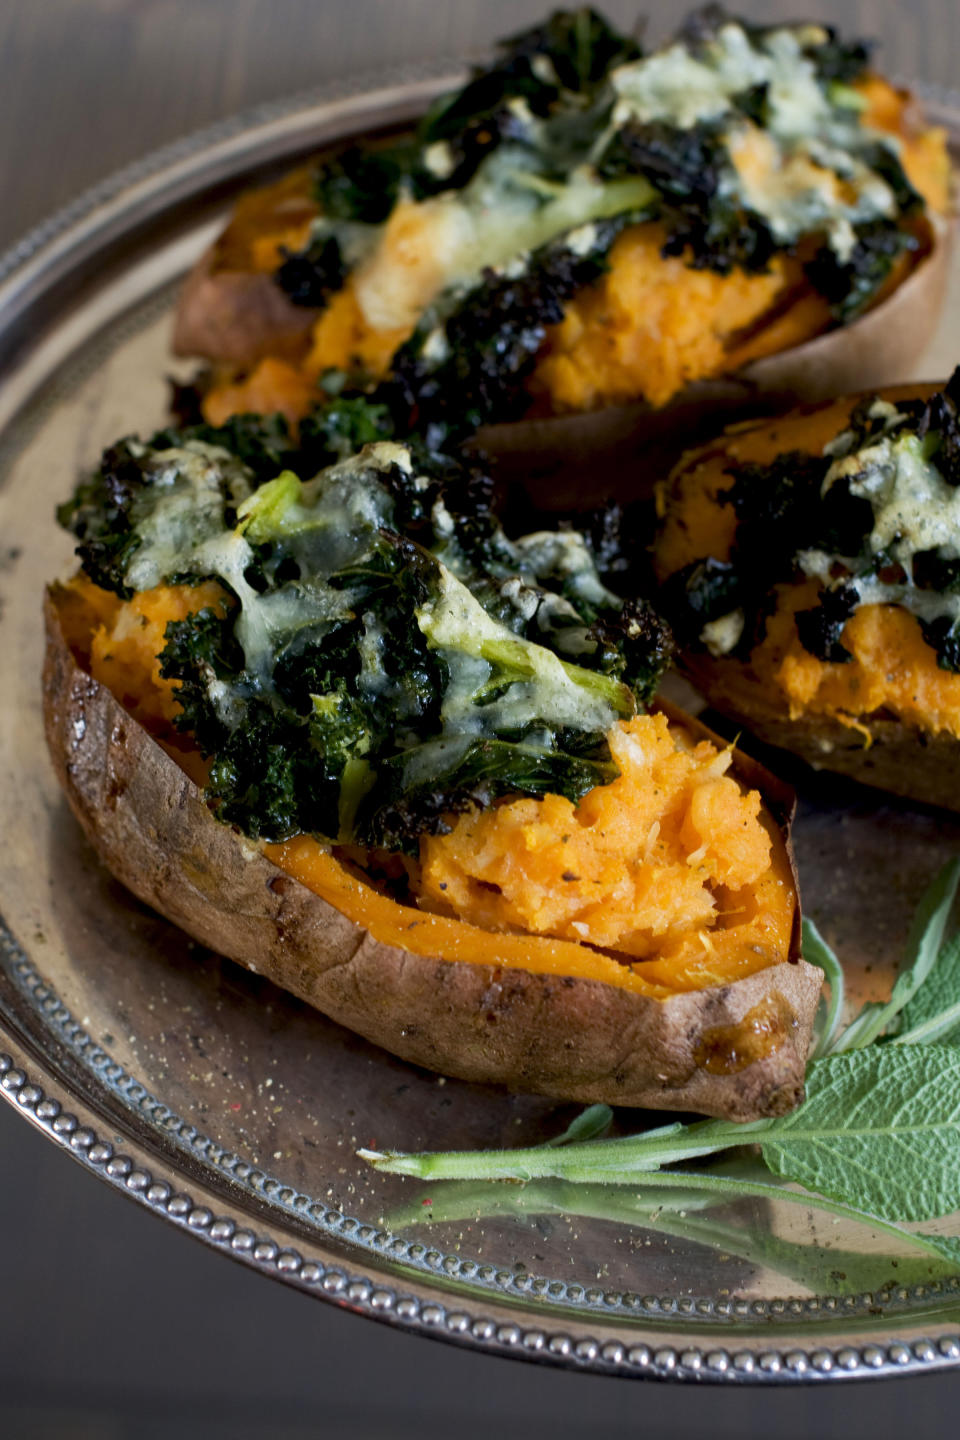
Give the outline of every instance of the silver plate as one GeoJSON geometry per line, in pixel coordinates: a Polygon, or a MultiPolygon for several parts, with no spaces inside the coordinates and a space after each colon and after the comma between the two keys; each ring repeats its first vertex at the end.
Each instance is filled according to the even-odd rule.
{"type": "MultiPolygon", "coordinates": [[[[42,583],[69,568],[70,541],[53,526],[52,509],[109,440],[164,420],[170,309],[176,281],[215,232],[231,192],[326,142],[407,123],[453,78],[432,74],[257,112],[157,154],[75,203],[0,260],[0,584],[4,643],[0,656],[0,813],[7,840],[0,857],[0,1093],[85,1167],[194,1236],[302,1290],[406,1329],[491,1351],[621,1376],[753,1382],[927,1371],[960,1364],[960,1276],[932,1276],[914,1251],[893,1255],[883,1237],[796,1205],[740,1202],[719,1209],[619,1220],[596,1214],[596,1196],[567,1187],[433,1187],[372,1173],[354,1158],[356,1147],[457,1148],[535,1143],[566,1124],[571,1108],[435,1077],[383,1054],[259,979],[201,949],[129,897],[99,868],[60,796],[43,750],[39,688],[42,583]]],[[[807,906],[849,961],[857,997],[887,983],[916,898],[935,869],[960,847],[960,820],[892,803],[834,780],[807,780],[796,838],[807,906]]],[[[953,367],[960,296],[960,267],[943,325],[922,365],[928,376],[953,367]]],[[[960,138],[960,98],[929,96],[932,114],[960,138]]],[[[940,1227],[960,1236],[960,1215],[940,1227]]]]}

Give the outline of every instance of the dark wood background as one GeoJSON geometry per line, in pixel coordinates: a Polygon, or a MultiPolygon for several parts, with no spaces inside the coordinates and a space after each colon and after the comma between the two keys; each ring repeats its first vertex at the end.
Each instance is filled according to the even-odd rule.
{"type": "MultiPolygon", "coordinates": [[[[568,1440],[597,1432],[666,1435],[672,1440],[725,1440],[769,1432],[781,1440],[816,1436],[863,1440],[912,1433],[936,1440],[957,1435],[960,1375],[856,1387],[832,1385],[774,1392],[680,1390],[584,1377],[498,1361],[403,1336],[282,1289],[193,1244],[82,1173],[0,1103],[0,1435],[11,1440],[168,1440],[297,1439],[317,1435],[404,1440],[499,1435],[568,1440]]],[[[494,36],[533,22],[552,0],[182,0],[0,0],[0,247],[90,184],[143,152],[243,107],[321,85],[333,78],[482,50],[494,36]]],[[[884,69],[944,86],[960,80],[959,0],[745,0],[731,8],[756,18],[808,16],[879,38],[884,69]]],[[[663,35],[686,7],[654,1],[647,6],[653,33],[663,35]]],[[[606,11],[620,23],[633,23],[631,0],[607,0],[606,11]]]]}

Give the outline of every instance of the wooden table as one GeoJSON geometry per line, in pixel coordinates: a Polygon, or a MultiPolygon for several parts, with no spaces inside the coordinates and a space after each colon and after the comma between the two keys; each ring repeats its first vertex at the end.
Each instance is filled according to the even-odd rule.
{"type": "MultiPolygon", "coordinates": [[[[93,1440],[193,1440],[295,1440],[324,1433],[398,1440],[505,1435],[566,1440],[592,1433],[669,1435],[670,1440],[741,1440],[768,1430],[782,1440],[818,1435],[858,1440],[911,1432],[931,1440],[955,1436],[960,1374],[868,1387],[756,1392],[653,1388],[517,1366],[411,1339],[337,1312],[265,1281],[188,1242],[83,1174],[0,1103],[0,1434],[15,1440],[81,1436],[93,1440]]],[[[149,149],[238,109],[351,74],[472,51],[544,14],[548,0],[166,0],[0,0],[0,245],[5,245],[83,188],[149,149]]],[[[947,86],[957,78],[960,32],[959,0],[745,0],[734,8],[752,18],[793,17],[799,12],[881,38],[884,69],[947,86]]],[[[653,33],[663,34],[682,7],[658,0],[650,5],[653,33]]],[[[627,24],[635,12],[630,0],[608,0],[610,17],[627,24]]]]}

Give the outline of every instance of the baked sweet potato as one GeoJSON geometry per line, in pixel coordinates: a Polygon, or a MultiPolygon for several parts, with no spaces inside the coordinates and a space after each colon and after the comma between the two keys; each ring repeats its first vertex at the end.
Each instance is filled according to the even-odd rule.
{"type": "Polygon", "coordinates": [[[960,751],[960,676],[952,647],[953,489],[959,477],[955,468],[957,376],[943,390],[932,384],[892,387],[794,411],[778,420],[733,427],[711,443],[688,453],[662,487],[655,564],[663,598],[684,640],[681,666],[714,708],[734,719],[764,743],[790,750],[811,764],[925,803],[960,809],[960,791],[954,782],[960,751]]]}
{"type": "MultiPolygon", "coordinates": [[[[644,982],[641,968],[544,938],[497,934],[397,905],[311,842],[271,851],[288,867],[279,869],[256,844],[214,818],[198,787],[107,690],[79,665],[64,632],[77,644],[77,624],[61,588],[48,595],[44,707],[50,754],[70,804],[102,860],[131,891],[200,941],[274,981],[348,1027],[409,1061],[455,1076],[569,1099],[684,1110],[745,1120],[784,1112],[798,1103],[822,974],[799,958],[797,909],[788,959],[755,970],[757,955],[740,957],[739,978],[697,989],[679,973],[675,985],[644,982]],[[322,876],[326,899],[289,872],[322,876]]],[[[773,843],[785,886],[794,885],[787,835],[792,802],[788,791],[741,756],[736,771],[746,785],[759,785],[779,826],[773,843]]]]}
{"type": "Polygon", "coordinates": [[[867,69],[867,48],[815,25],[752,27],[713,11],[693,17],[670,46],[648,54],[591,15],[588,36],[565,14],[503,45],[497,61],[456,96],[442,97],[410,142],[355,144],[242,201],[227,229],[187,282],[175,327],[175,349],[215,363],[204,405],[210,423],[270,406],[295,421],[309,409],[322,375],[334,369],[380,383],[386,400],[417,410],[418,423],[478,434],[506,483],[523,486],[543,510],[588,508],[605,495],[627,500],[649,491],[650,476],[678,459],[678,437],[689,444],[724,420],[890,382],[917,364],[941,306],[952,244],[950,165],[943,132],[926,127],[910,97],[867,69]]]}

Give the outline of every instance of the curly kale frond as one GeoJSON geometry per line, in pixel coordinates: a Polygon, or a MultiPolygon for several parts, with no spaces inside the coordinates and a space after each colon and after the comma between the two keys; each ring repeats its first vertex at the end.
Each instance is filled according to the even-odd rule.
{"type": "Polygon", "coordinates": [[[660,192],[659,210],[669,234],[663,248],[663,255],[683,255],[691,268],[712,270],[727,275],[735,266],[754,271],[765,270],[777,246],[767,223],[736,200],[735,187],[729,181],[733,173],[724,132],[719,124],[701,121],[685,129],[659,120],[643,124],[630,121],[616,132],[600,162],[601,173],[607,176],[639,172],[647,176],[660,192]]]}
{"type": "Polygon", "coordinates": [[[835,318],[845,324],[853,319],[869,305],[887,280],[902,255],[917,248],[917,239],[908,231],[890,228],[886,221],[875,221],[859,226],[856,232],[856,242],[848,259],[841,259],[830,246],[821,246],[805,267],[805,273],[812,286],[825,297],[835,318]]]}
{"type": "Polygon", "coordinates": [[[509,741],[484,737],[454,747],[426,746],[419,768],[430,776],[411,784],[405,777],[412,755],[395,757],[378,771],[376,790],[371,789],[358,809],[357,828],[370,848],[396,852],[415,851],[419,835],[448,833],[452,817],[472,807],[487,808],[498,799],[519,794],[538,797],[553,793],[577,802],[592,787],[610,783],[619,773],[604,742],[599,743],[593,756],[577,754],[527,740],[509,741]]]}
{"type": "Polygon", "coordinates": [[[929,400],[918,422],[917,431],[918,437],[925,442],[929,456],[947,483],[955,487],[960,486],[960,365],[954,371],[946,386],[929,400]]]}
{"type": "Polygon", "coordinates": [[[309,457],[308,466],[319,468],[358,453],[364,445],[392,438],[396,430],[396,424],[389,408],[362,395],[344,393],[314,408],[300,424],[300,449],[309,457]]]}
{"type": "Polygon", "coordinates": [[[836,588],[819,591],[817,607],[797,612],[795,619],[800,642],[809,653],[826,662],[835,663],[850,663],[854,656],[841,642],[843,630],[859,604],[858,594],[852,586],[842,585],[836,588]]]}
{"type": "Polygon", "coordinates": [[[354,220],[369,224],[379,224],[387,218],[396,200],[400,185],[411,167],[415,152],[412,143],[403,141],[392,145],[377,146],[350,144],[325,160],[316,177],[314,191],[321,213],[330,220],[354,220]]]}
{"type": "MultiPolygon", "coordinates": [[[[734,464],[729,469],[732,485],[720,498],[735,509],[738,525],[728,561],[709,557],[692,563],[671,577],[662,591],[662,605],[683,643],[697,646],[705,626],[741,609],[744,613],[744,625],[737,649],[746,654],[762,636],[776,584],[794,579],[798,553],[806,550],[850,557],[858,556],[873,522],[869,501],[851,494],[846,484],[835,484],[823,493],[824,481],[833,459],[798,451],[781,454],[771,465],[734,464]]],[[[836,643],[850,610],[840,618],[841,590],[824,591],[820,605],[802,622],[803,632],[821,658],[827,658],[825,650],[836,643]]]]}
{"type": "Polygon", "coordinates": [[[814,64],[818,77],[822,83],[848,85],[863,78],[867,72],[876,42],[862,39],[844,41],[834,27],[823,26],[827,38],[820,44],[809,44],[804,47],[804,53],[814,64]]]}
{"type": "Polygon", "coordinates": [[[946,615],[933,620],[920,619],[920,626],[925,642],[936,651],[938,668],[951,673],[960,674],[960,621],[946,615]]]}
{"type": "Polygon", "coordinates": [[[735,559],[747,554],[762,571],[762,584],[773,573],[781,576],[792,567],[792,558],[800,549],[820,549],[832,554],[857,555],[864,537],[872,528],[872,510],[868,500],[851,494],[845,485],[834,485],[823,495],[823,483],[832,462],[831,457],[799,452],[785,452],[770,465],[743,465],[730,468],[734,483],[728,495],[738,517],[735,559]]]}
{"type": "Polygon", "coordinates": [[[280,471],[291,466],[299,456],[299,450],[290,434],[288,422],[281,413],[263,415],[251,412],[233,415],[221,425],[215,426],[204,422],[162,429],[154,433],[146,443],[153,450],[181,447],[191,440],[221,447],[248,467],[256,484],[271,479],[280,471]]]}
{"type": "Polygon", "coordinates": [[[292,304],[301,307],[323,309],[331,295],[343,288],[347,272],[338,237],[328,232],[322,232],[311,240],[303,250],[297,252],[283,251],[284,258],[274,273],[274,281],[285,293],[292,304]]]}
{"type": "Polygon", "coordinates": [[[440,444],[466,437],[484,424],[518,420],[531,403],[523,382],[532,373],[548,327],[561,322],[568,299],[604,273],[612,241],[633,216],[597,223],[595,244],[585,255],[572,251],[563,240],[543,246],[519,275],[486,272],[483,283],[472,288],[445,320],[429,311],[411,339],[393,356],[394,386],[419,428],[430,428],[440,444]],[[441,328],[444,342],[429,345],[441,328]]]}
{"type": "Polygon", "coordinates": [[[211,608],[204,608],[186,619],[168,622],[160,666],[162,678],[177,682],[176,698],[182,710],[177,722],[179,729],[191,733],[204,753],[211,754],[229,737],[229,724],[210,700],[210,685],[236,684],[244,678],[244,654],[235,637],[232,616],[219,614],[211,608]]]}
{"type": "Polygon", "coordinates": [[[96,584],[127,599],[132,593],[124,579],[127,565],[141,542],[131,518],[134,500],[148,485],[135,441],[127,437],[104,452],[99,468],[91,477],[78,485],[72,498],[58,507],[56,512],[58,523],[71,532],[79,541],[76,551],[85,572],[96,584]]]}
{"type": "Polygon", "coordinates": [[[671,628],[645,599],[634,598],[625,602],[619,614],[607,614],[597,619],[586,633],[597,647],[593,662],[602,673],[618,678],[628,685],[643,707],[653,700],[663,675],[671,661],[676,647],[671,628]]]}
{"type": "Polygon", "coordinates": [[[419,134],[423,144],[456,137],[463,130],[502,115],[508,99],[522,98],[535,115],[546,116],[562,92],[584,96],[604,81],[610,69],[638,58],[643,53],[637,41],[616,31],[598,12],[587,6],[573,11],[556,11],[547,21],[499,42],[494,64],[476,71],[465,87],[454,96],[441,98],[428,114],[419,134]]]}
{"type": "Polygon", "coordinates": [[[691,563],[670,577],[664,586],[662,599],[665,612],[671,616],[679,639],[683,644],[696,645],[705,626],[729,614],[741,605],[743,583],[740,571],[735,563],[708,557],[691,563]]]}

